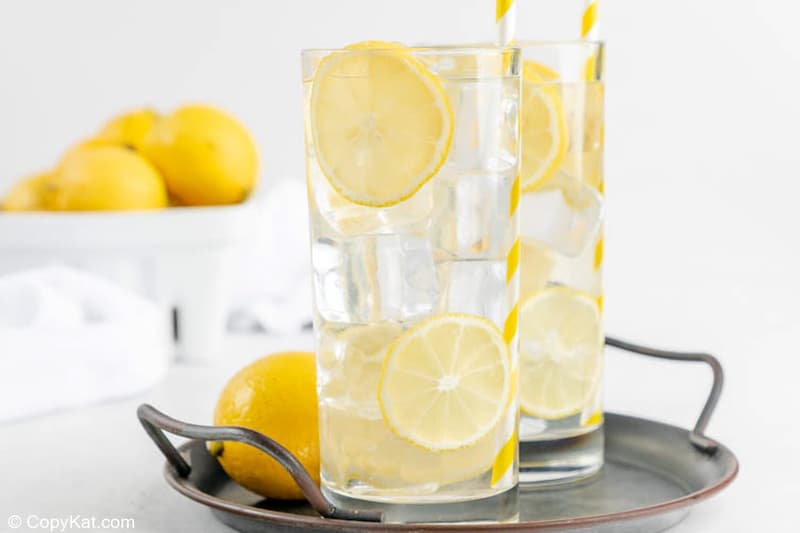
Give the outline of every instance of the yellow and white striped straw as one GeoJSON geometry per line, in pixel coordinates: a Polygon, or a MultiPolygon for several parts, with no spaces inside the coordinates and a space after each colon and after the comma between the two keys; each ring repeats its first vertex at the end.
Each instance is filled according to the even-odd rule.
{"type": "Polygon", "coordinates": [[[598,24],[597,21],[599,0],[586,0],[582,18],[581,35],[581,40],[594,41],[599,40],[598,24]]]}
{"type": "Polygon", "coordinates": [[[515,25],[516,11],[515,0],[496,0],[496,24],[498,45],[503,46],[507,46],[513,43],[515,35],[515,25]]]}
{"type": "MultiPolygon", "coordinates": [[[[517,174],[511,187],[508,216],[516,238],[510,247],[507,254],[506,277],[508,303],[510,310],[504,321],[503,332],[504,340],[512,354],[516,353],[518,341],[518,295],[520,251],[518,209],[520,198],[520,178],[517,174]]],[[[497,45],[502,46],[508,46],[513,44],[515,36],[515,0],[496,0],[497,45]]],[[[509,473],[517,455],[517,432],[515,428],[511,435],[498,452],[492,467],[491,483],[493,487],[509,473]]],[[[512,379],[515,389],[518,378],[518,368],[516,362],[512,370],[512,379]]]]}

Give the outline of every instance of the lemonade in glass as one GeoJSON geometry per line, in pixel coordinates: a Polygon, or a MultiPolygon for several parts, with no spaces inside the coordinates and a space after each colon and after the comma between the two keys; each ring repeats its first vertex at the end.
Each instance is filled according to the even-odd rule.
{"type": "Polygon", "coordinates": [[[569,480],[597,473],[603,462],[602,406],[601,402],[604,340],[601,317],[603,301],[602,282],[603,242],[602,214],[604,200],[603,151],[604,134],[602,62],[602,43],[578,41],[557,43],[520,43],[523,56],[520,123],[521,149],[521,249],[519,326],[520,346],[520,478],[522,482],[549,482],[569,480]]]}
{"type": "Polygon", "coordinates": [[[303,56],[307,177],[310,209],[321,451],[322,491],[338,506],[383,511],[388,522],[508,521],[517,518],[517,389],[516,308],[518,297],[518,158],[519,58],[517,49],[440,47],[410,48],[393,43],[367,42],[339,50],[305,50],[303,56]]]}

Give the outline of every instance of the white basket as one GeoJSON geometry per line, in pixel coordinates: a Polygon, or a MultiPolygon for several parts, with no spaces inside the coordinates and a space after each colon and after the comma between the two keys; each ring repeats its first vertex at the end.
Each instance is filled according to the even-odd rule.
{"type": "Polygon", "coordinates": [[[218,355],[230,305],[232,264],[237,248],[244,244],[252,233],[255,203],[248,202],[235,206],[213,207],[184,207],[153,211],[127,212],[90,212],[72,213],[50,212],[0,214],[0,275],[48,265],[66,265],[99,275],[137,292],[159,304],[164,311],[164,321],[175,321],[176,354],[188,360],[209,360],[218,355]]]}

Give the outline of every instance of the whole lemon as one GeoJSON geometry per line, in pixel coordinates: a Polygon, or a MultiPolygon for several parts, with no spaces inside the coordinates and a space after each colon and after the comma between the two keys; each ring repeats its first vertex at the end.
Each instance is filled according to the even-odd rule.
{"type": "Polygon", "coordinates": [[[154,110],[147,108],[139,109],[116,116],[106,123],[95,138],[109,143],[127,147],[140,151],[146,136],[150,131],[160,116],[154,110]]]}
{"type": "Polygon", "coordinates": [[[146,160],[130,149],[117,146],[90,145],[70,150],[47,181],[52,197],[53,209],[82,211],[91,210],[123,210],[163,208],[167,206],[167,195],[164,183],[157,170],[146,160]]]}
{"type": "Polygon", "coordinates": [[[109,146],[126,147],[124,146],[106,139],[102,139],[98,137],[91,137],[82,140],[72,145],[63,153],[60,161],[65,161],[74,154],[86,150],[84,149],[109,146]]]}
{"type": "MultiPolygon", "coordinates": [[[[315,481],[319,484],[319,443],[315,361],[314,354],[305,352],[285,352],[264,357],[241,370],[226,385],[217,402],[214,417],[214,424],[241,426],[255,430],[277,441],[297,457],[315,481]]],[[[211,449],[228,475],[244,487],[266,497],[280,499],[301,499],[303,494],[292,478],[280,464],[263,452],[246,444],[235,442],[216,443],[211,449]]]]}
{"type": "Polygon", "coordinates": [[[41,210],[47,208],[47,181],[50,177],[50,172],[43,172],[25,178],[16,183],[6,194],[0,201],[0,209],[7,211],[24,211],[41,210]]]}
{"type": "Polygon", "coordinates": [[[144,140],[142,149],[144,154],[160,170],[171,194],[187,205],[215,205],[239,203],[244,200],[256,184],[258,168],[258,156],[255,144],[247,130],[233,117],[218,109],[203,105],[188,105],[157,121],[144,140]]]}

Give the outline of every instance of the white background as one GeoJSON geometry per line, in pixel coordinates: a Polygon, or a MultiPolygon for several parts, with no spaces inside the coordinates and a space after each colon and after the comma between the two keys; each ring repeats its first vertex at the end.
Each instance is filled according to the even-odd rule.
{"type": "MultiPolygon", "coordinates": [[[[797,531],[796,506],[800,496],[800,281],[800,45],[796,36],[798,5],[787,0],[606,0],[601,5],[602,36],[607,40],[607,330],[620,336],[665,347],[708,350],[721,356],[729,379],[710,432],[735,451],[743,464],[740,477],[727,491],[705,505],[676,532],[797,531]]],[[[91,133],[104,119],[125,108],[149,103],[165,110],[184,101],[209,101],[227,108],[249,125],[262,150],[264,188],[279,178],[300,179],[303,170],[299,49],[306,47],[333,47],[368,38],[417,42],[489,41],[493,38],[493,0],[103,1],[0,0],[0,190],[22,175],[51,165],[68,145],[91,133]]],[[[654,416],[688,426],[702,402],[709,376],[697,367],[683,369],[614,356],[609,358],[607,404],[612,409],[654,416]]],[[[528,38],[574,38],[578,32],[580,0],[519,0],[518,36],[528,38]]],[[[14,434],[14,427],[0,428],[5,442],[14,434]]],[[[4,452],[0,468],[10,459],[4,452]]]]}

